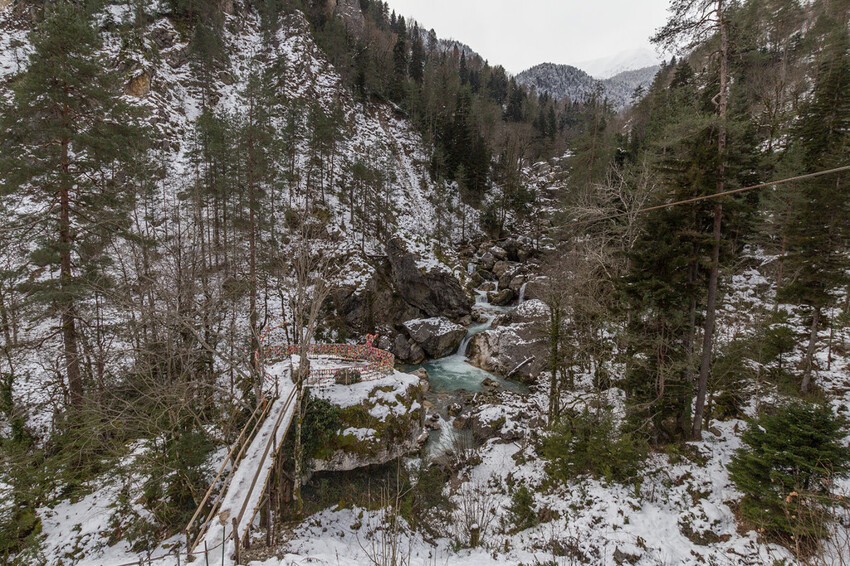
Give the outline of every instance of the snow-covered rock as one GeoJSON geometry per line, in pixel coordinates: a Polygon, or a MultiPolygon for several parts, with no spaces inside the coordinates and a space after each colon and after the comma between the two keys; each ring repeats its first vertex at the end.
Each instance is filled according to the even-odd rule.
{"type": "Polygon", "coordinates": [[[426,319],[416,319],[405,322],[404,326],[409,333],[413,341],[417,344],[432,358],[442,358],[455,352],[465,336],[467,331],[463,326],[453,323],[444,317],[435,317],[426,319]]]}
{"type": "Polygon", "coordinates": [[[397,372],[383,379],[348,385],[332,385],[313,390],[314,395],[327,401],[337,408],[342,427],[313,457],[309,468],[314,471],[346,471],[373,465],[384,464],[418,449],[424,426],[423,390],[419,376],[397,372]]]}

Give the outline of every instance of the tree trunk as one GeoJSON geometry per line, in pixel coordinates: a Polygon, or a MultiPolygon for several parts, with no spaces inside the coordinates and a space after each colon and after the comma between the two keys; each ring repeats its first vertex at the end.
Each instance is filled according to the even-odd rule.
{"type": "Polygon", "coordinates": [[[550,342],[550,358],[549,362],[550,378],[550,385],[548,415],[549,426],[552,426],[558,418],[558,411],[560,403],[560,390],[558,383],[560,328],[560,307],[552,304],[550,315],[550,330],[549,334],[550,342]]]}
{"type": "Polygon", "coordinates": [[[254,117],[254,107],[252,98],[249,110],[248,155],[247,173],[249,208],[249,274],[250,284],[249,313],[251,364],[251,371],[255,397],[257,403],[262,395],[262,385],[260,364],[261,360],[259,337],[257,302],[258,284],[256,260],[257,224],[256,220],[257,198],[254,152],[255,148],[253,123],[254,117]]]}
{"type": "MultiPolygon", "coordinates": [[[[719,278],[723,207],[721,202],[716,202],[714,208],[712,260],[709,282],[703,338],[703,346],[697,392],[691,435],[694,440],[701,439],[701,434],[709,374],[711,369],[719,278]]],[[[718,129],[718,178],[716,188],[717,193],[724,193],[726,172],[725,159],[727,140],[726,122],[728,103],[728,61],[729,41],[724,9],[724,0],[717,0],[717,13],[719,32],[721,41],[720,52],[720,89],[718,105],[719,124],[718,129]]]]}
{"type": "Polygon", "coordinates": [[[804,395],[810,392],[814,362],[814,356],[817,344],[820,319],[820,307],[814,307],[812,314],[812,321],[810,329],[810,333],[809,342],[803,364],[803,377],[800,390],[804,395]]]}
{"type": "MultiPolygon", "coordinates": [[[[71,406],[80,407],[83,402],[83,388],[78,349],[78,344],[75,321],[74,299],[68,295],[71,291],[73,275],[71,258],[73,239],[70,220],[70,189],[67,182],[62,182],[59,188],[60,193],[59,222],[60,254],[60,288],[62,292],[62,303],[61,322],[69,399],[71,406]]],[[[70,167],[69,154],[69,140],[63,140],[61,148],[61,165],[66,179],[69,172],[70,167]]]]}
{"type": "Polygon", "coordinates": [[[302,431],[305,412],[303,407],[304,397],[304,385],[310,373],[307,346],[303,345],[300,349],[300,359],[296,384],[296,404],[294,414],[295,427],[294,448],[293,452],[294,464],[293,495],[293,518],[301,518],[303,514],[303,499],[301,489],[301,484],[303,473],[303,454],[302,431]]]}

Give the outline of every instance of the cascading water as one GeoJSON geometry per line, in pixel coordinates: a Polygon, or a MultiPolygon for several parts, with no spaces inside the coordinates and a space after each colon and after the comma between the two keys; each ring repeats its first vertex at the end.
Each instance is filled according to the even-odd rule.
{"type": "Polygon", "coordinates": [[[527,392],[527,387],[519,383],[507,380],[467,363],[466,352],[475,335],[490,329],[497,315],[512,311],[516,307],[501,307],[489,304],[486,291],[476,291],[476,300],[475,309],[480,315],[479,321],[469,327],[466,335],[455,353],[447,357],[429,361],[419,366],[406,369],[411,372],[422,367],[428,372],[430,387],[427,398],[437,410],[439,429],[431,433],[426,450],[431,457],[450,449],[457,435],[469,432],[455,430],[452,425],[452,419],[447,416],[447,406],[455,401],[461,391],[478,392],[483,390],[483,381],[488,378],[496,382],[504,389],[522,393],[527,392]]]}
{"type": "Polygon", "coordinates": [[[488,304],[486,292],[478,291],[476,295],[476,310],[480,312],[483,320],[470,326],[458,349],[453,355],[435,360],[431,360],[420,366],[428,371],[432,392],[438,393],[453,392],[461,390],[477,392],[482,390],[482,382],[488,378],[498,382],[503,388],[518,391],[526,390],[521,384],[507,380],[471,365],[466,360],[466,352],[474,336],[491,328],[494,320],[499,314],[511,311],[513,307],[500,307],[488,304]]]}
{"type": "Polygon", "coordinates": [[[518,300],[518,304],[522,304],[524,302],[526,289],[528,282],[524,282],[520,288],[518,300]]]}

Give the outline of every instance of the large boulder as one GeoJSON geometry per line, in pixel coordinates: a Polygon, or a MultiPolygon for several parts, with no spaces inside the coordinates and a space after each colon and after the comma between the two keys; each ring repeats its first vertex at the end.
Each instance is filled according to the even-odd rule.
{"type": "Polygon", "coordinates": [[[420,267],[418,256],[408,251],[403,241],[399,238],[392,238],[387,245],[387,254],[391,269],[391,275],[396,289],[405,302],[417,308],[430,317],[444,316],[454,320],[458,320],[469,315],[473,302],[453,275],[435,266],[420,267]]]}
{"type": "Polygon", "coordinates": [[[425,360],[426,354],[420,345],[402,334],[398,334],[395,339],[390,350],[399,362],[411,364],[418,364],[425,360]]]}
{"type": "Polygon", "coordinates": [[[548,309],[542,301],[532,300],[525,302],[505,319],[506,324],[478,334],[472,339],[468,352],[469,362],[478,367],[504,377],[528,382],[533,381],[540,372],[544,370],[548,353],[544,330],[548,315],[548,309]]]}
{"type": "Polygon", "coordinates": [[[533,299],[539,299],[543,300],[546,299],[550,289],[551,283],[548,278],[549,277],[541,276],[528,280],[528,285],[526,286],[525,297],[526,300],[533,299]]]}
{"type": "Polygon", "coordinates": [[[496,259],[494,255],[488,251],[482,255],[479,261],[479,268],[486,271],[490,271],[495,267],[496,259]]]}
{"type": "Polygon", "coordinates": [[[503,260],[503,261],[508,259],[508,251],[503,248],[499,246],[494,246],[490,249],[490,253],[499,260],[503,260]]]}
{"type": "Polygon", "coordinates": [[[497,278],[501,278],[505,275],[509,273],[513,273],[518,265],[516,265],[506,261],[499,261],[494,264],[492,271],[497,278]]]}
{"type": "Polygon", "coordinates": [[[505,288],[501,290],[488,293],[488,302],[495,306],[506,306],[514,299],[514,291],[510,288],[505,288]]]}
{"type": "Polygon", "coordinates": [[[441,358],[456,352],[467,332],[466,328],[441,317],[435,317],[426,319],[416,319],[405,322],[404,326],[410,335],[413,342],[417,343],[431,358],[441,358]]]}

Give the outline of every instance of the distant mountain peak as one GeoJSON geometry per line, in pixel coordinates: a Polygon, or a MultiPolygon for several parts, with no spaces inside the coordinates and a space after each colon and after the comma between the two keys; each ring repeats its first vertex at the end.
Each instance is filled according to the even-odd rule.
{"type": "Polygon", "coordinates": [[[633,49],[622,51],[612,56],[594,59],[573,64],[595,78],[601,80],[609,79],[621,73],[659,65],[662,60],[655,51],[647,47],[641,47],[633,49]]]}
{"type": "Polygon", "coordinates": [[[574,66],[543,63],[524,71],[516,76],[518,83],[534,88],[540,93],[545,92],[557,99],[582,100],[599,93],[606,97],[615,109],[623,109],[629,105],[633,93],[638,86],[649,87],[659,68],[657,65],[622,72],[605,80],[596,79],[583,70],[574,66]]]}

